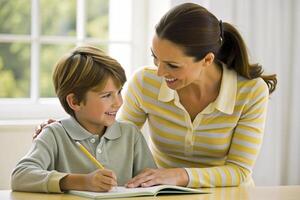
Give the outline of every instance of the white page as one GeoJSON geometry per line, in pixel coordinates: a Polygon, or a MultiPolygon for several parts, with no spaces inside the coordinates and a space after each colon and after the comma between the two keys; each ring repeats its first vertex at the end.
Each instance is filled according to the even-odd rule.
{"type": "Polygon", "coordinates": [[[99,199],[107,197],[113,198],[120,197],[140,196],[151,195],[156,195],[158,191],[165,189],[167,190],[162,193],[171,193],[169,194],[176,193],[207,193],[200,190],[183,187],[167,185],[157,185],[159,186],[155,186],[143,188],[142,187],[136,188],[116,187],[111,190],[112,191],[106,192],[98,192],[78,191],[73,190],[69,191],[69,193],[77,195],[82,196],[93,198],[97,198],[99,199]],[[168,191],[169,188],[170,191],[168,191]]]}

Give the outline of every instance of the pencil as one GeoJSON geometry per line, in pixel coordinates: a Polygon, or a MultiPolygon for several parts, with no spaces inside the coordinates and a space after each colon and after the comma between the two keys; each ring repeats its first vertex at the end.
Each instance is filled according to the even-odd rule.
{"type": "Polygon", "coordinates": [[[90,153],[82,144],[77,141],[75,141],[76,144],[80,149],[93,163],[100,169],[104,169],[103,165],[92,155],[90,153]]]}

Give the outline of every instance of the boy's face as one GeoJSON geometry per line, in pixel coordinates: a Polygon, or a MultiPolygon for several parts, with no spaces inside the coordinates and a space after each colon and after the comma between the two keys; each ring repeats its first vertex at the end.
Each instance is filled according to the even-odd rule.
{"type": "Polygon", "coordinates": [[[102,134],[104,127],[109,126],[113,124],[115,120],[116,114],[123,102],[121,94],[121,88],[117,88],[112,78],[109,77],[105,86],[102,91],[97,92],[95,91],[89,90],[86,94],[85,102],[80,102],[78,110],[74,111],[77,119],[82,126],[90,132],[94,134],[102,134]]]}

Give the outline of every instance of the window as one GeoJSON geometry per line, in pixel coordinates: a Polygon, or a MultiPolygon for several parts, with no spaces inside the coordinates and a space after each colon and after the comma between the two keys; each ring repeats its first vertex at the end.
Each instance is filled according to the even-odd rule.
{"type": "Polygon", "coordinates": [[[31,119],[55,117],[60,117],[64,113],[55,95],[52,83],[52,69],[56,61],[68,50],[82,43],[89,44],[99,47],[118,60],[125,69],[127,76],[135,69],[131,67],[138,63],[132,58],[138,56],[138,50],[133,45],[137,43],[135,37],[137,31],[133,32],[132,24],[143,18],[135,15],[133,8],[137,8],[133,3],[142,4],[137,0],[50,0],[25,0],[0,0],[0,7],[0,111],[0,120],[27,119],[31,119]]]}

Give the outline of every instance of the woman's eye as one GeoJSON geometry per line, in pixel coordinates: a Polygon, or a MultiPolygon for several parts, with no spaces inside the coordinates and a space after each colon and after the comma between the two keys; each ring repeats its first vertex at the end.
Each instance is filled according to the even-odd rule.
{"type": "Polygon", "coordinates": [[[154,65],[158,66],[157,65],[157,58],[153,56],[153,61],[154,65]]]}
{"type": "Polygon", "coordinates": [[[107,94],[103,96],[100,97],[103,98],[108,98],[112,95],[111,94],[107,94]]]}
{"type": "Polygon", "coordinates": [[[179,67],[171,64],[169,64],[167,65],[171,68],[175,68],[174,69],[179,67]]]}

